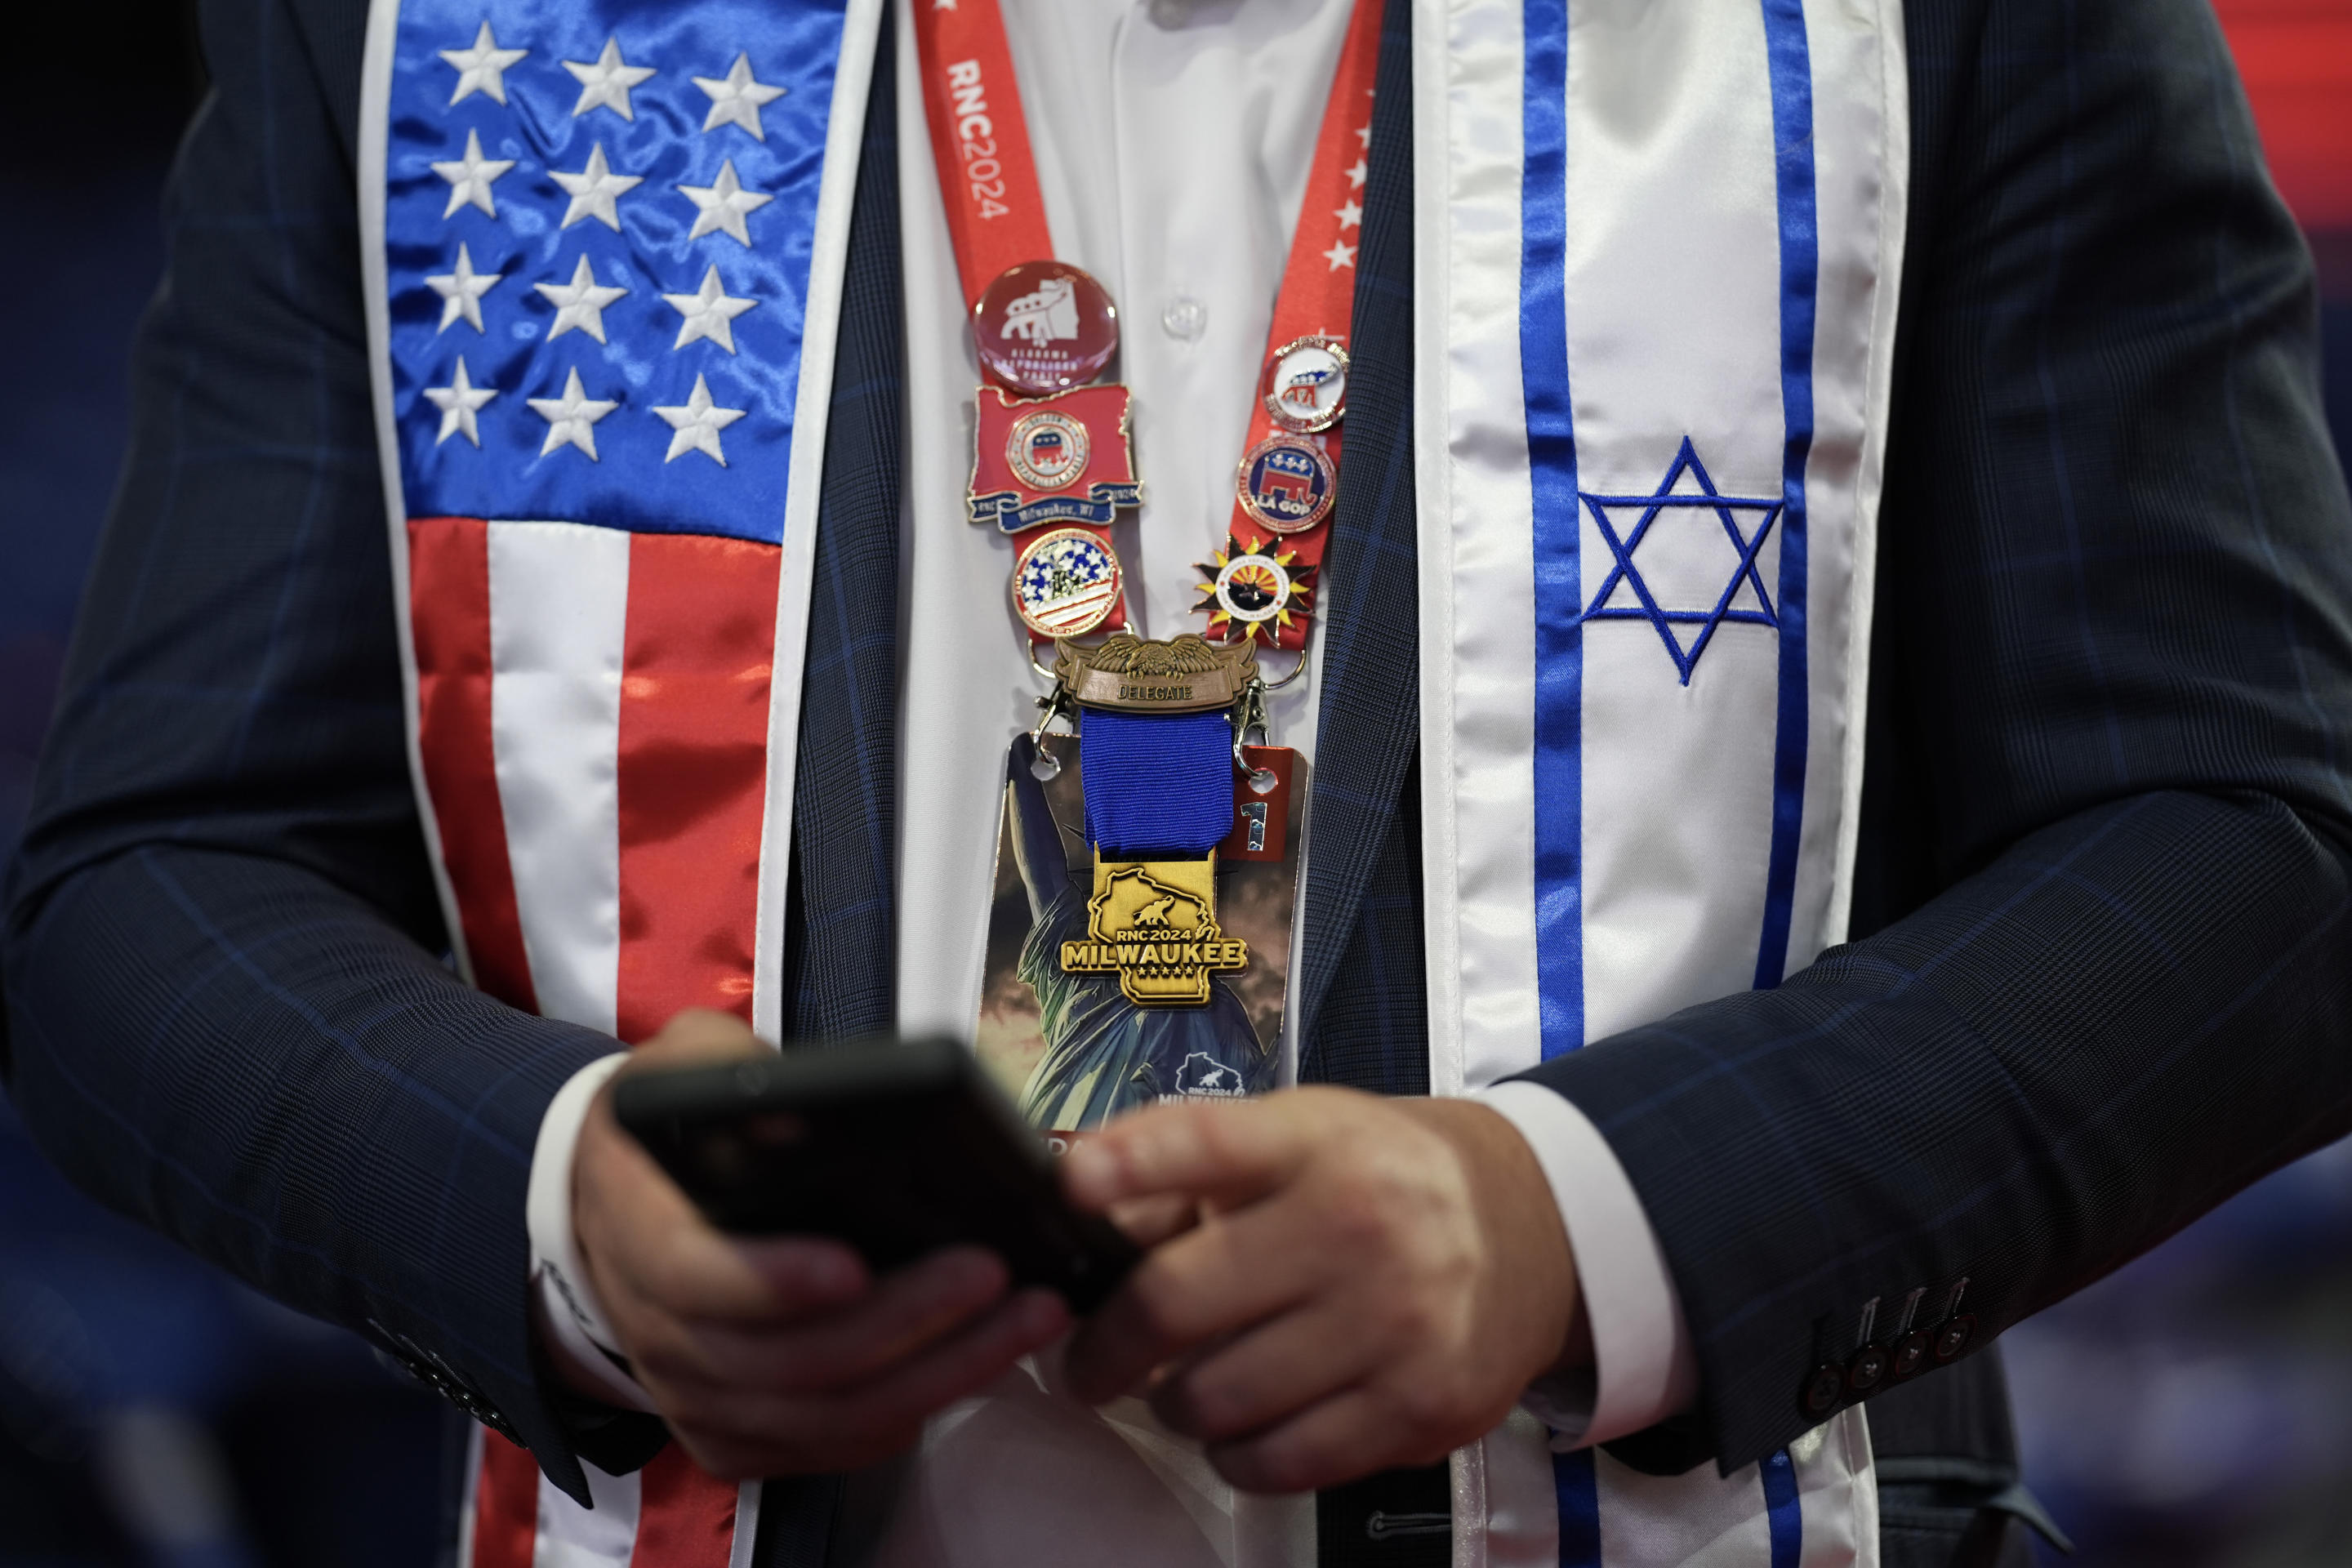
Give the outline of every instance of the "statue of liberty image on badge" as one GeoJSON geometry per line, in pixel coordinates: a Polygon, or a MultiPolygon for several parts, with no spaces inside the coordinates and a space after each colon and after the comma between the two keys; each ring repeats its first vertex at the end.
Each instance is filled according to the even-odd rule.
{"type": "Polygon", "coordinates": [[[1009,747],[995,880],[974,1045],[981,1058],[1043,1131],[1087,1132],[1128,1110],[1160,1102],[1240,1098],[1271,1090],[1279,1076],[1304,775],[1294,753],[1280,748],[1246,748],[1246,755],[1277,785],[1261,795],[1237,772],[1235,837],[1199,869],[1214,878],[1213,891],[1150,876],[1104,874],[1086,839],[1084,795],[1076,743],[1067,737],[1048,737],[1058,769],[1041,760],[1034,742],[1024,734],[1009,747]],[[1118,972],[1073,973],[1064,963],[1066,947],[1086,945],[1110,910],[1125,921],[1188,930],[1213,917],[1217,939],[1248,950],[1247,969],[1202,976],[1197,1002],[1138,1001],[1118,972]]]}

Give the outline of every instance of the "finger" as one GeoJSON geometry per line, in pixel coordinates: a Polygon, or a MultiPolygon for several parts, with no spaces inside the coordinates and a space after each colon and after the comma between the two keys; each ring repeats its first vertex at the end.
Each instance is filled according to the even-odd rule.
{"type": "Polygon", "coordinates": [[[1299,1234],[1306,1215],[1278,1204],[1214,1217],[1150,1252],[1111,1299],[1081,1327],[1071,1346],[1067,1367],[1072,1387],[1080,1398],[1097,1403],[1132,1388],[1153,1368],[1217,1336],[1243,1330],[1307,1298],[1322,1279],[1327,1265],[1312,1238],[1299,1234]]]}
{"type": "Polygon", "coordinates": [[[635,1047],[627,1071],[645,1070],[648,1066],[676,1066],[690,1059],[725,1059],[751,1056],[772,1049],[739,1016],[705,1008],[688,1008],[673,1016],[656,1035],[635,1047]]]}
{"type": "Polygon", "coordinates": [[[1017,1292],[983,1318],[844,1397],[885,1420],[926,1416],[992,1384],[1023,1357],[1040,1351],[1067,1331],[1071,1321],[1068,1309],[1057,1293],[1034,1287],[1017,1292]]]}
{"type": "Polygon", "coordinates": [[[1350,1332],[1350,1312],[1322,1300],[1297,1310],[1280,1314],[1226,1342],[1213,1345],[1189,1363],[1175,1367],[1151,1390],[1150,1404],[1164,1425],[1203,1443],[1226,1442],[1268,1429],[1364,1380],[1380,1361],[1374,1347],[1360,1334],[1350,1332]]]}
{"type": "Polygon", "coordinates": [[[1323,1400],[1266,1431],[1230,1442],[1211,1445],[1203,1451],[1213,1466],[1233,1486],[1246,1491],[1266,1493],[1299,1492],[1339,1485],[1386,1468],[1433,1461],[1450,1450],[1450,1446],[1429,1450],[1401,1432],[1385,1399],[1360,1384],[1323,1400]]]}
{"type": "Polygon", "coordinates": [[[1148,1249],[1193,1227],[1200,1220],[1200,1204],[1188,1194],[1164,1194],[1117,1202],[1108,1211],[1110,1219],[1132,1244],[1148,1249]]]}
{"type": "Polygon", "coordinates": [[[813,1237],[741,1238],[717,1231],[632,1140],[628,1151],[616,1151],[597,1179],[597,1202],[605,1212],[581,1234],[603,1295],[624,1298],[669,1316],[778,1327],[811,1319],[861,1298],[870,1287],[868,1272],[856,1253],[835,1240],[813,1237]]]}
{"type": "Polygon", "coordinates": [[[1004,1298],[1009,1283],[1004,1264],[992,1253],[973,1247],[939,1252],[884,1278],[870,1293],[852,1305],[782,1331],[765,1331],[729,1323],[684,1323],[690,1368],[666,1368],[673,1376],[688,1375],[778,1393],[808,1393],[848,1387],[868,1380],[963,1327],[1004,1298]]]}
{"type": "Polygon", "coordinates": [[[1245,1203],[1286,1181],[1306,1159],[1310,1144],[1307,1126],[1276,1097],[1257,1102],[1158,1105],[1120,1119],[1070,1151],[1061,1164],[1066,1192],[1079,1207],[1100,1212],[1123,1200],[1169,1194],[1208,1199],[1225,1206],[1245,1203]]]}
{"type": "Polygon", "coordinates": [[[682,1436],[690,1432],[706,1448],[751,1451],[765,1456],[770,1474],[855,1468],[900,1450],[919,1432],[922,1422],[936,1412],[995,1383],[1024,1355],[1034,1353],[1067,1330],[1068,1315],[1057,1295],[1032,1289],[1018,1292],[954,1333],[878,1378],[852,1389],[815,1394],[787,1394],[738,1388],[697,1400],[671,1416],[682,1436]]]}
{"type": "MultiPolygon", "coordinates": [[[[575,1226],[594,1282],[619,1322],[629,1299],[669,1313],[769,1322],[786,1321],[854,1300],[866,1286],[866,1270],[853,1251],[835,1241],[812,1237],[748,1240],[717,1231],[639,1142],[622,1129],[612,1112],[610,1086],[592,1104],[573,1167],[575,1226]]],[[[691,1009],[679,1015],[624,1070],[715,1052],[740,1055],[766,1049],[736,1017],[691,1009]]]]}

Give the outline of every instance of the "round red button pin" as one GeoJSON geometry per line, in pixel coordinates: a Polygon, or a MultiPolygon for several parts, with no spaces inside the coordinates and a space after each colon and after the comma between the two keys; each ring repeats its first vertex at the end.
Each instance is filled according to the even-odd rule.
{"type": "Polygon", "coordinates": [[[1118,312],[1108,292],[1085,271],[1057,260],[1023,262],[1006,270],[985,289],[974,306],[972,326],[978,356],[986,377],[1010,391],[1034,396],[1048,395],[1086,384],[1099,375],[1118,352],[1118,312]]]}

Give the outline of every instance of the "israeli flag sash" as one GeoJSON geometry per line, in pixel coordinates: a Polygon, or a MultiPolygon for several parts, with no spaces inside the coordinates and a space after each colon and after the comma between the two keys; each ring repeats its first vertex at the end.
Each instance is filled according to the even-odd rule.
{"type": "MultiPolygon", "coordinates": [[[[1841,937],[1849,899],[1862,762],[1872,575],[1907,182],[1907,87],[1899,0],[1415,0],[1414,25],[1418,447],[1423,781],[1433,1090],[1460,1093],[1696,1002],[1780,981],[1841,937]]],[[[1856,1409],[1740,1474],[1650,1478],[1592,1450],[1553,1454],[1550,1434],[1523,1415],[1456,1458],[1457,1562],[1463,1568],[1874,1563],[1877,1534],[1866,1426],[1856,1409]]]]}

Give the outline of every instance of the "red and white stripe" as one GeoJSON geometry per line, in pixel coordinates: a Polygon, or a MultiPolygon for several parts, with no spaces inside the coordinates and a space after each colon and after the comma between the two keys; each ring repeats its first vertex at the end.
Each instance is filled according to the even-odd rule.
{"type": "MultiPolygon", "coordinates": [[[[628,532],[573,523],[441,518],[409,522],[410,617],[417,680],[419,754],[475,983],[512,1005],[638,1042],[687,1005],[751,1015],[780,554],[773,545],[701,536],[628,532]]],[[[467,1568],[740,1568],[756,1492],[703,1475],[675,1445],[634,1476],[588,1471],[596,1508],[584,1510],[543,1479],[529,1451],[488,1436],[478,1437],[467,1568]]]]}
{"type": "Polygon", "coordinates": [[[635,533],[574,523],[426,518],[408,524],[421,754],[466,947],[478,984],[514,1005],[637,1042],[685,1006],[710,1006],[751,1019],[780,551],[772,545],[703,536],[635,533]]]}
{"type": "Polygon", "coordinates": [[[478,1427],[459,1561],[467,1568],[748,1568],[756,1520],[757,1482],[738,1487],[705,1476],[673,1445],[637,1472],[614,1478],[583,1463],[595,1508],[583,1510],[543,1477],[530,1451],[478,1427]]]}

